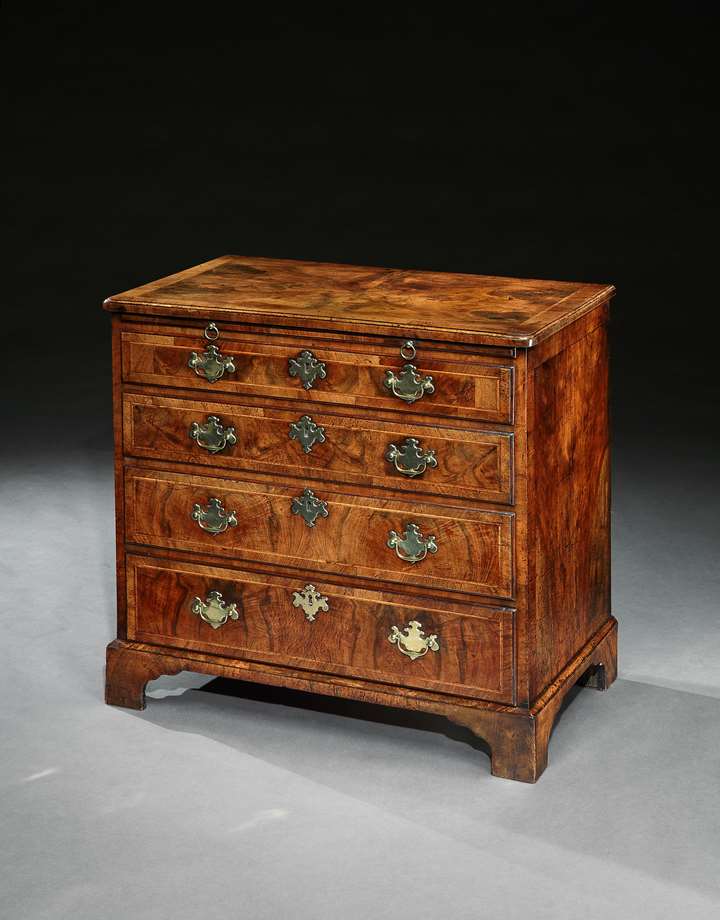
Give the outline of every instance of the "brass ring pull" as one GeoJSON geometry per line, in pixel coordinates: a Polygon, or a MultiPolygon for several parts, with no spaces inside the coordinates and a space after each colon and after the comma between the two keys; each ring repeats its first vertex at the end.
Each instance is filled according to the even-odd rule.
{"type": "Polygon", "coordinates": [[[209,341],[213,341],[219,337],[220,332],[217,326],[214,322],[209,322],[205,328],[204,333],[204,337],[209,341]]]}
{"type": "Polygon", "coordinates": [[[238,620],[239,616],[236,603],[226,604],[219,591],[210,591],[205,601],[197,596],[193,598],[190,604],[191,612],[199,617],[215,630],[226,623],[228,619],[238,620]]]}
{"type": "Polygon", "coordinates": [[[438,635],[434,634],[425,637],[421,622],[413,620],[402,631],[396,626],[392,626],[388,640],[392,643],[397,645],[398,649],[412,660],[425,656],[430,649],[436,653],[439,649],[438,635]]]}
{"type": "Polygon", "coordinates": [[[220,499],[210,498],[205,509],[200,503],[195,504],[191,513],[191,518],[196,521],[201,529],[213,534],[219,534],[225,532],[228,527],[236,527],[238,522],[234,511],[227,512],[224,508],[220,499]]]}
{"type": "Polygon", "coordinates": [[[414,523],[407,523],[402,536],[393,530],[389,532],[387,546],[395,549],[397,555],[402,561],[414,564],[423,561],[429,553],[435,554],[438,548],[433,534],[426,538],[422,536],[419,526],[414,523]]]}
{"type": "Polygon", "coordinates": [[[407,361],[412,361],[416,356],[417,352],[415,344],[413,340],[406,340],[400,347],[399,352],[401,357],[407,361]]]}
{"type": "Polygon", "coordinates": [[[430,449],[425,450],[421,448],[419,440],[412,438],[406,438],[400,449],[394,443],[389,445],[385,456],[387,461],[394,464],[396,470],[403,475],[411,478],[423,474],[427,468],[436,468],[438,464],[434,450],[430,449]]]}

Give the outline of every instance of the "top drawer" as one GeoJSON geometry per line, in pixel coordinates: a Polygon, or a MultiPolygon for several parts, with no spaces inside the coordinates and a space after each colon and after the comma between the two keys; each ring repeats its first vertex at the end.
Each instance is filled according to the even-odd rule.
{"type": "Polygon", "coordinates": [[[284,335],[223,332],[215,341],[206,341],[202,330],[168,326],[153,327],[153,331],[122,331],[122,356],[123,380],[134,383],[197,389],[206,393],[223,392],[402,411],[409,413],[507,423],[512,423],[512,367],[437,347],[406,348],[400,356],[401,338],[395,347],[284,335]]]}

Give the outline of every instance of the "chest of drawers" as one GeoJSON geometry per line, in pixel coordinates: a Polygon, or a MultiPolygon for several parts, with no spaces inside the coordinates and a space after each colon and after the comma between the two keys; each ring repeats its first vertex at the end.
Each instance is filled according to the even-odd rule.
{"type": "Polygon", "coordinates": [[[613,287],[226,256],[106,300],[112,315],[117,528],[118,634],[107,650],[106,699],[111,704],[143,709],[145,684],[159,675],[189,670],[436,713],[468,727],[488,743],[494,775],[532,782],[544,771],[552,723],[568,691],[578,682],[604,690],[616,676],[616,622],[609,612],[609,480],[606,323],[613,287]]]}

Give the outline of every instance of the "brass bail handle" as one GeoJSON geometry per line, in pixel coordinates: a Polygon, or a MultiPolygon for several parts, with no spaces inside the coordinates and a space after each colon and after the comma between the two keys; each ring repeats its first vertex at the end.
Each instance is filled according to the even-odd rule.
{"type": "Polygon", "coordinates": [[[210,341],[214,341],[219,337],[220,333],[218,326],[213,322],[208,322],[208,323],[204,330],[204,336],[206,340],[210,341]]]}
{"type": "Polygon", "coordinates": [[[391,391],[393,395],[407,403],[411,404],[420,399],[426,394],[431,396],[435,391],[433,377],[429,375],[422,375],[414,364],[410,363],[417,355],[416,341],[408,339],[400,344],[399,353],[402,359],[406,362],[398,372],[388,369],[385,373],[384,386],[391,391]]]}

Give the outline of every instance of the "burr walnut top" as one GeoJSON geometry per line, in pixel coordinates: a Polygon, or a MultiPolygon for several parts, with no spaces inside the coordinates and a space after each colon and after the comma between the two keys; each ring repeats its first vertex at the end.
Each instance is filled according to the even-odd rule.
{"type": "Polygon", "coordinates": [[[450,340],[469,344],[532,347],[609,298],[615,290],[611,285],[524,279],[466,274],[408,270],[227,255],[108,298],[103,306],[112,312],[244,323],[422,339],[450,340]]]}

